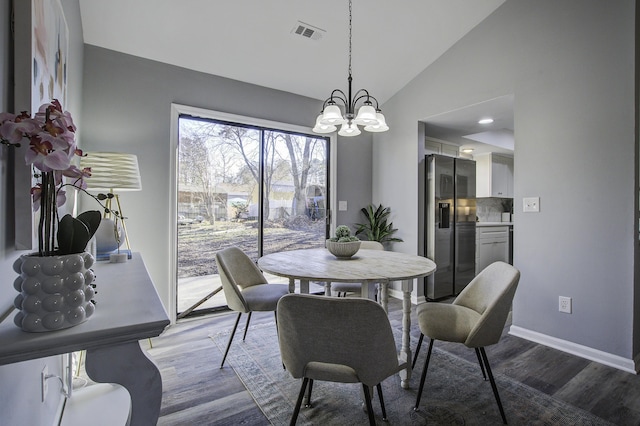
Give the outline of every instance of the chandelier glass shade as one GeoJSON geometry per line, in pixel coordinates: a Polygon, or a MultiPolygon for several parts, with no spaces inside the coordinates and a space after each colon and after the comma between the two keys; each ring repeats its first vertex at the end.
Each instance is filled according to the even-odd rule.
{"type": "Polygon", "coordinates": [[[348,87],[347,94],[339,89],[334,89],[329,97],[324,101],[322,110],[316,121],[313,132],[322,134],[337,131],[337,126],[341,126],[338,135],[347,137],[360,135],[361,131],[357,126],[364,126],[364,130],[370,132],[383,132],[389,130],[385,118],[380,109],[376,98],[371,95],[366,89],[361,89],[352,94],[352,68],[351,64],[352,58],[351,52],[352,48],[352,1],[349,0],[349,54],[348,87]],[[342,104],[342,110],[338,104],[342,104]],[[357,107],[357,115],[355,112],[357,107]]]}

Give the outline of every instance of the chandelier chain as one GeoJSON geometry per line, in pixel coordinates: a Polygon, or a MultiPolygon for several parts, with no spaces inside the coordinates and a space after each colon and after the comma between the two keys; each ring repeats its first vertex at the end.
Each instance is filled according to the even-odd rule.
{"type": "Polygon", "coordinates": [[[352,57],[352,2],[353,1],[349,0],[349,53],[349,60],[348,73],[350,77],[352,74],[352,61],[351,63],[352,57]]]}

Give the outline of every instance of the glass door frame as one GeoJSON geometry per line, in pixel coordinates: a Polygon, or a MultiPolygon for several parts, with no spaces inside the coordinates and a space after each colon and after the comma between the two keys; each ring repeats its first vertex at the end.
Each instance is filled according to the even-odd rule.
{"type": "MultiPolygon", "coordinates": [[[[203,118],[243,125],[248,127],[300,134],[314,135],[311,127],[307,127],[249,117],[172,103],[171,108],[171,126],[170,183],[170,253],[169,272],[171,279],[168,298],[169,302],[169,317],[172,323],[175,323],[177,314],[177,214],[178,180],[177,172],[178,168],[178,156],[179,128],[178,121],[181,115],[203,118]]],[[[329,135],[316,136],[329,139],[329,171],[328,176],[329,198],[329,208],[327,212],[329,228],[331,233],[335,228],[335,216],[332,211],[337,204],[337,137],[334,133],[329,135]]],[[[262,253],[262,241],[260,243],[258,252],[262,253]]]]}

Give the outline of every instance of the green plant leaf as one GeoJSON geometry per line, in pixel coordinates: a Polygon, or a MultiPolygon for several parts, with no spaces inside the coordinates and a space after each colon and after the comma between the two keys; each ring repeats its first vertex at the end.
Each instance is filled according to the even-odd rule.
{"type": "Polygon", "coordinates": [[[58,251],[60,255],[79,253],[83,252],[91,238],[89,229],[85,223],[67,213],[60,221],[58,225],[57,240],[58,238],[58,251]]]}
{"type": "Polygon", "coordinates": [[[91,211],[87,211],[82,213],[77,216],[77,219],[83,222],[87,227],[89,231],[89,239],[91,239],[97,230],[100,224],[101,220],[101,213],[95,209],[91,211]]]}
{"type": "Polygon", "coordinates": [[[390,208],[381,206],[383,205],[381,204],[377,206],[371,205],[361,208],[361,213],[365,216],[366,222],[356,224],[356,230],[355,235],[365,234],[368,240],[382,242],[401,242],[404,240],[390,236],[398,230],[394,228],[392,223],[387,223],[387,219],[391,212],[390,208]]]}

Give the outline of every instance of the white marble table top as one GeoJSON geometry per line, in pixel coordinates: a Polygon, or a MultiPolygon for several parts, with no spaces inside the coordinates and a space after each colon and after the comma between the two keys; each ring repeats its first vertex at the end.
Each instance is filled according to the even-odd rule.
{"type": "Polygon", "coordinates": [[[270,254],[264,256],[258,260],[258,264],[261,269],[272,274],[302,280],[342,282],[373,282],[406,280],[426,276],[434,272],[436,268],[435,263],[425,257],[396,252],[376,250],[360,249],[351,259],[338,259],[324,248],[287,251],[270,254]]]}

